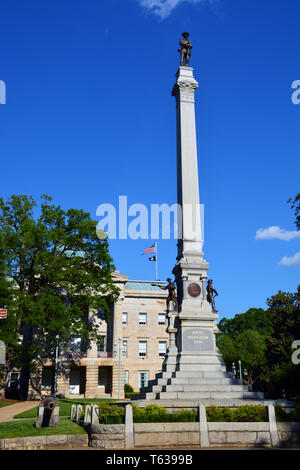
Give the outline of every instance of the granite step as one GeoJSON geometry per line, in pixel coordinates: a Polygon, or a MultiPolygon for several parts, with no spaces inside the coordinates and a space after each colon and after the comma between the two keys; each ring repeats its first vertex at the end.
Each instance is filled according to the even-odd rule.
{"type": "Polygon", "coordinates": [[[219,364],[211,364],[201,363],[197,364],[193,363],[179,363],[178,366],[179,370],[185,372],[193,371],[193,372],[197,371],[202,372],[206,372],[221,371],[226,372],[226,366],[223,366],[219,364]]]}
{"type": "Polygon", "coordinates": [[[159,383],[160,385],[179,384],[189,385],[190,384],[200,384],[207,385],[211,384],[216,385],[235,384],[240,385],[239,380],[231,378],[231,377],[216,376],[214,377],[175,377],[171,379],[168,380],[167,383],[163,384],[164,383],[159,383]]]}
{"type": "Polygon", "coordinates": [[[196,371],[176,371],[175,376],[177,378],[182,378],[180,377],[187,378],[201,378],[231,378],[233,377],[232,373],[221,370],[210,371],[198,371],[194,370],[196,371]]]}
{"type": "MultiPolygon", "coordinates": [[[[214,392],[248,392],[250,391],[248,386],[240,384],[225,384],[220,385],[212,384],[187,384],[189,385],[183,384],[173,384],[172,384],[162,387],[162,392],[209,392],[207,393],[214,392]]],[[[159,392],[158,388],[152,391],[159,392]]]]}
{"type": "Polygon", "coordinates": [[[252,399],[264,399],[264,394],[261,392],[238,391],[236,392],[231,391],[225,392],[218,391],[210,392],[203,392],[199,391],[197,392],[163,392],[159,393],[147,394],[147,399],[156,399],[183,400],[218,399],[245,399],[243,400],[252,399]]]}

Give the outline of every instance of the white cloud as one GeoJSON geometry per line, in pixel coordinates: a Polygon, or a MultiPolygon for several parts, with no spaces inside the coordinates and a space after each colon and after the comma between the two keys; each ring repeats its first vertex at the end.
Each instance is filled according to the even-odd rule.
{"type": "Polygon", "coordinates": [[[218,0],[137,0],[142,7],[163,19],[167,18],[176,7],[180,4],[185,2],[194,3],[203,3],[209,1],[209,3],[213,3],[218,0]]]}
{"type": "Polygon", "coordinates": [[[298,252],[294,255],[290,257],[284,256],[279,263],[280,265],[291,266],[300,266],[300,252],[298,252]]]}
{"type": "Polygon", "coordinates": [[[300,231],[288,231],[284,229],[282,229],[278,226],[271,226],[265,229],[261,229],[257,230],[256,234],[255,239],[261,239],[265,240],[274,239],[278,239],[287,241],[291,240],[295,238],[300,238],[300,231]]]}

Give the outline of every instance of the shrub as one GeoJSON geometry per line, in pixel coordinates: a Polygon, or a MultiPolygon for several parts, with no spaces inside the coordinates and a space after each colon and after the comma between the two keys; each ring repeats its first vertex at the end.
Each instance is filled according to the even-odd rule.
{"type": "Polygon", "coordinates": [[[288,413],[285,410],[281,405],[275,405],[275,408],[276,420],[280,422],[300,422],[300,406],[299,402],[296,406],[296,409],[288,413]]]}
{"type": "Polygon", "coordinates": [[[207,421],[212,422],[263,422],[267,420],[267,416],[266,407],[259,405],[246,405],[236,408],[235,410],[227,407],[216,407],[212,406],[206,408],[207,421]]]}
{"type": "Polygon", "coordinates": [[[220,407],[212,406],[206,408],[207,421],[212,422],[230,422],[234,421],[234,414],[232,409],[225,407],[220,407]]]}
{"type": "Polygon", "coordinates": [[[125,416],[125,408],[116,406],[115,405],[111,406],[107,404],[101,404],[99,407],[99,423],[104,424],[119,424],[124,422],[125,416]]]}
{"type": "Polygon", "coordinates": [[[134,389],[129,385],[131,384],[126,383],[124,386],[124,390],[125,394],[128,393],[133,393],[134,391],[134,389]]]}
{"type": "Polygon", "coordinates": [[[197,417],[197,412],[191,412],[187,410],[183,410],[177,413],[171,414],[167,412],[164,408],[157,405],[149,405],[143,409],[144,408],[138,408],[133,405],[133,419],[135,423],[166,422],[195,422],[197,417]]]}
{"type": "Polygon", "coordinates": [[[267,421],[267,410],[265,406],[259,405],[254,406],[244,405],[246,406],[241,406],[237,408],[234,412],[235,421],[240,422],[263,422],[267,421]]]}

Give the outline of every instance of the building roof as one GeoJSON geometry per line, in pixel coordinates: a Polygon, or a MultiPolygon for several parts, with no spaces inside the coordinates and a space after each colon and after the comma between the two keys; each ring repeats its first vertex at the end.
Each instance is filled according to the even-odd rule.
{"type": "Polygon", "coordinates": [[[166,283],[161,281],[151,281],[137,280],[134,280],[126,282],[125,287],[126,290],[146,290],[157,291],[161,291],[161,289],[157,286],[153,286],[150,284],[154,283],[158,284],[162,286],[166,285],[166,283]]]}

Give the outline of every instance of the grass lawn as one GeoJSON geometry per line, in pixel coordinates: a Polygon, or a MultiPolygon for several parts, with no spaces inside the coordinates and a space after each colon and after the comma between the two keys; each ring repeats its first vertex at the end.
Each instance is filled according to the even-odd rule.
{"type": "Polygon", "coordinates": [[[49,427],[35,428],[35,419],[31,419],[22,421],[13,422],[8,422],[0,423],[0,438],[28,437],[31,436],[57,435],[76,434],[86,434],[84,428],[71,421],[69,418],[63,417],[59,426],[55,427],[49,427]]]}
{"type": "MultiPolygon", "coordinates": [[[[54,400],[60,405],[60,416],[70,416],[71,405],[74,404],[90,404],[107,403],[112,402],[117,400],[107,399],[89,399],[85,398],[87,399],[58,399],[54,400]]],[[[17,419],[22,418],[35,418],[37,415],[37,411],[38,407],[33,407],[33,408],[18,414],[13,417],[17,419]]]]}
{"type": "Polygon", "coordinates": [[[3,407],[13,404],[9,402],[0,402],[0,408],[3,407]]]}

